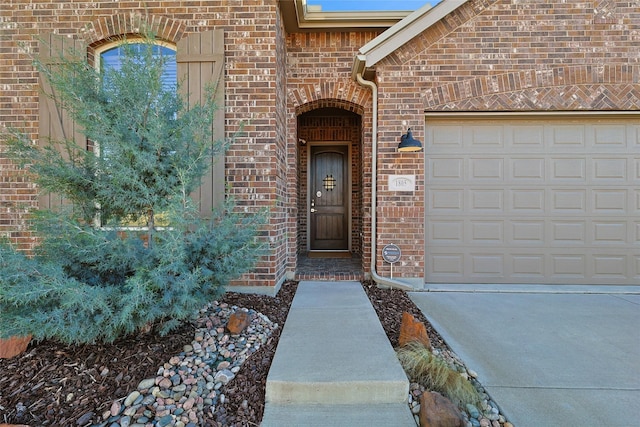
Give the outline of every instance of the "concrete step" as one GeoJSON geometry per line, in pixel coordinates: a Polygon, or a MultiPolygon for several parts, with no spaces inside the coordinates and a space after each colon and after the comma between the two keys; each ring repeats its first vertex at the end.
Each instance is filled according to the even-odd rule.
{"type": "MultiPolygon", "coordinates": [[[[359,282],[325,282],[301,281],[299,285],[282,332],[267,379],[266,390],[266,407],[262,425],[287,425],[281,423],[286,413],[293,421],[299,412],[310,414],[302,425],[337,425],[330,420],[345,417],[353,411],[358,420],[370,411],[378,421],[389,408],[389,417],[397,411],[406,415],[397,419],[410,420],[411,424],[376,424],[381,425],[415,425],[407,405],[409,382],[381,326],[376,314],[359,282]]],[[[361,425],[349,423],[340,425],[361,425]]]]}
{"type": "Polygon", "coordinates": [[[397,427],[415,427],[416,423],[406,403],[396,404],[351,405],[266,405],[261,427],[370,427],[374,426],[397,427]]]}

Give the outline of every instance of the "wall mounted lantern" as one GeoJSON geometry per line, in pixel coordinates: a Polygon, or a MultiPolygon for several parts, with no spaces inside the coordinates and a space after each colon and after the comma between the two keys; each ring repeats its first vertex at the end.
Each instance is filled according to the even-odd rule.
{"type": "Polygon", "coordinates": [[[418,140],[414,139],[411,132],[411,128],[408,128],[407,133],[401,136],[401,140],[398,146],[398,151],[403,152],[413,152],[422,150],[422,143],[418,140]]]}

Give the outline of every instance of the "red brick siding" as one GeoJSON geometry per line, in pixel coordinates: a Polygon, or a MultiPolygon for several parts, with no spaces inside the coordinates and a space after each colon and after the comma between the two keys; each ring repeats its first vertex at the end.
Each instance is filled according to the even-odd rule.
{"type": "MultiPolygon", "coordinates": [[[[338,108],[356,113],[362,117],[359,129],[353,128],[349,131],[352,147],[353,160],[357,162],[352,168],[360,175],[353,177],[354,191],[359,191],[360,195],[352,207],[361,210],[352,212],[353,216],[352,245],[355,252],[361,251],[365,270],[368,270],[368,261],[370,257],[371,215],[371,148],[372,104],[371,91],[360,86],[350,78],[351,66],[359,48],[377,36],[378,32],[291,33],[287,36],[288,84],[289,144],[292,151],[298,144],[298,138],[310,140],[324,139],[327,135],[322,133],[317,129],[317,125],[302,121],[296,125],[295,117],[320,108],[338,108]]],[[[298,147],[295,157],[300,168],[290,175],[298,183],[299,209],[298,251],[305,251],[306,245],[306,152],[298,147]]]]}
{"type": "MultiPolygon", "coordinates": [[[[417,139],[424,140],[424,111],[515,111],[582,110],[623,110],[640,109],[640,54],[636,37],[640,30],[640,9],[635,1],[493,0],[471,0],[377,64],[376,68],[379,87],[379,191],[379,245],[400,240],[405,262],[393,271],[400,276],[421,277],[424,270],[424,157],[415,153],[399,154],[395,151],[399,135],[411,126],[417,139]],[[417,188],[415,194],[389,193],[386,188],[387,176],[399,172],[417,175],[417,188]]],[[[378,263],[382,272],[389,268],[378,263]]]]}
{"type": "MultiPolygon", "coordinates": [[[[243,133],[237,137],[227,156],[227,174],[232,194],[243,208],[251,210],[266,208],[271,211],[273,224],[286,223],[281,219],[287,216],[283,197],[286,182],[285,112],[275,115],[274,108],[278,103],[284,107],[284,79],[277,80],[276,45],[280,43],[280,54],[284,51],[284,36],[276,0],[225,0],[204,2],[164,1],[134,1],[104,2],[82,1],[14,0],[0,4],[0,41],[0,116],[3,126],[20,127],[34,140],[38,138],[38,78],[25,51],[37,54],[37,36],[51,31],[85,40],[95,47],[114,35],[137,32],[139,17],[146,16],[161,39],[174,42],[189,34],[216,28],[225,28],[226,61],[225,74],[227,89],[225,122],[228,137],[240,129],[240,121],[247,121],[243,133]]],[[[0,146],[0,234],[9,234],[14,242],[27,249],[33,246],[32,236],[27,231],[22,203],[33,208],[37,204],[36,189],[3,155],[0,146]]],[[[283,274],[286,243],[281,237],[285,232],[278,226],[264,229],[265,238],[269,240],[271,251],[258,268],[243,279],[244,284],[273,286],[283,274]]]]}
{"type": "MultiPolygon", "coordinates": [[[[223,27],[226,39],[226,130],[229,137],[239,130],[240,120],[249,120],[227,155],[227,181],[243,209],[268,208],[273,217],[263,232],[271,250],[257,269],[244,277],[242,284],[274,285],[294,269],[297,251],[304,250],[301,221],[306,179],[298,138],[305,132],[314,132],[314,126],[298,127],[297,116],[322,107],[336,107],[361,115],[360,130],[351,129],[359,137],[356,169],[360,175],[361,209],[353,214],[362,231],[363,262],[368,265],[372,236],[371,225],[372,103],[371,92],[350,79],[351,66],[358,49],[378,35],[375,31],[284,34],[276,0],[160,1],[123,1],[119,2],[18,0],[0,3],[0,124],[20,127],[36,140],[38,124],[38,80],[25,49],[35,53],[38,33],[57,31],[97,45],[113,34],[135,31],[135,18],[147,13],[160,37],[172,42],[194,32],[223,27]]],[[[375,65],[379,90],[378,145],[378,210],[377,249],[388,243],[400,244],[404,259],[394,267],[394,277],[422,277],[424,269],[424,153],[397,153],[396,148],[401,134],[410,126],[416,139],[424,140],[424,111],[599,110],[640,109],[640,53],[637,36],[640,32],[640,11],[636,1],[592,0],[471,0],[375,65]],[[415,193],[388,192],[387,176],[400,173],[417,176],[415,193]]],[[[28,249],[34,243],[26,228],[23,205],[36,206],[36,193],[28,178],[7,161],[0,146],[0,234],[10,234],[13,241],[28,249]]],[[[389,269],[378,254],[377,271],[386,275],[389,269]]]]}

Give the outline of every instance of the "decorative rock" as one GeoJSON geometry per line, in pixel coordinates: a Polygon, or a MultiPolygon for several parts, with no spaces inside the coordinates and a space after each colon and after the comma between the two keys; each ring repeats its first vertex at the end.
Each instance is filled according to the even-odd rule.
{"type": "Polygon", "coordinates": [[[136,400],[140,395],[141,394],[137,391],[134,391],[129,394],[129,396],[125,399],[124,404],[124,406],[128,407],[133,405],[136,400]]]}
{"type": "Polygon", "coordinates": [[[251,319],[250,315],[246,312],[242,311],[237,311],[230,316],[226,327],[228,331],[232,334],[236,335],[240,333],[251,323],[251,319]]]}
{"type": "Polygon", "coordinates": [[[119,414],[120,413],[122,409],[122,405],[117,401],[114,401],[111,406],[110,408],[110,412],[111,416],[115,416],[119,414]]]}
{"type": "MultiPolygon", "coordinates": [[[[270,322],[268,318],[252,310],[247,311],[234,306],[213,302],[200,311],[199,327],[191,344],[183,347],[183,352],[175,356],[158,368],[156,377],[142,380],[135,391],[123,398],[112,403],[111,408],[103,413],[101,427],[147,427],[154,426],[193,427],[201,425],[205,412],[215,413],[216,405],[225,403],[224,386],[233,379],[244,361],[266,341],[278,325],[270,322]],[[227,332],[223,326],[235,312],[240,319],[246,317],[249,321],[239,333],[227,332]]],[[[84,414],[85,425],[91,422],[93,414],[84,414]]],[[[249,410],[248,400],[241,405],[244,410],[249,410]]],[[[121,373],[118,380],[124,380],[121,373]]],[[[413,405],[416,411],[419,406],[413,405]]]]}
{"type": "Polygon", "coordinates": [[[4,339],[0,339],[0,358],[11,358],[25,352],[31,340],[31,335],[22,337],[18,336],[12,336],[8,338],[4,339]]]}
{"type": "Polygon", "coordinates": [[[93,417],[95,414],[92,412],[88,412],[84,414],[76,421],[76,424],[81,426],[85,425],[90,422],[93,417]]]}
{"type": "Polygon", "coordinates": [[[217,370],[221,370],[226,369],[230,366],[230,362],[228,361],[223,361],[219,363],[217,367],[217,370]]]}
{"type": "Polygon", "coordinates": [[[478,419],[480,416],[480,414],[478,410],[475,406],[471,404],[467,404],[466,407],[467,410],[472,418],[478,419]]]}
{"type": "Polygon", "coordinates": [[[172,381],[168,378],[163,378],[158,384],[159,387],[163,389],[167,389],[173,386],[172,381]]]}
{"type": "Polygon", "coordinates": [[[229,370],[226,369],[221,371],[217,372],[214,378],[215,382],[223,383],[221,384],[225,385],[235,377],[235,375],[229,370]]]}
{"type": "Polygon", "coordinates": [[[173,419],[174,418],[170,415],[165,415],[157,422],[157,426],[162,427],[168,426],[168,425],[172,423],[173,419]]]}
{"type": "Polygon", "coordinates": [[[435,392],[426,392],[421,395],[420,402],[420,413],[419,415],[421,427],[464,427],[465,425],[462,415],[456,406],[450,400],[435,392]]]}
{"type": "Polygon", "coordinates": [[[150,379],[145,379],[140,382],[138,386],[138,390],[143,390],[148,389],[154,386],[155,384],[155,379],[153,378],[148,378],[150,379]]]}
{"type": "Polygon", "coordinates": [[[193,398],[189,398],[184,402],[183,407],[183,409],[188,411],[188,410],[192,409],[195,404],[195,399],[193,398]]]}
{"type": "Polygon", "coordinates": [[[431,346],[425,325],[417,320],[414,316],[407,312],[403,312],[400,330],[399,340],[399,344],[401,347],[407,344],[407,343],[417,341],[425,345],[431,351],[431,346]]]}

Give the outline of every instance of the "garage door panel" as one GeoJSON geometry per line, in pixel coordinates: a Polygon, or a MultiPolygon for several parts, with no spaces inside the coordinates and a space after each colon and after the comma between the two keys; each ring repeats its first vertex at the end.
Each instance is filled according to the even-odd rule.
{"type": "Polygon", "coordinates": [[[579,254],[570,252],[568,253],[554,253],[550,254],[551,277],[561,280],[566,278],[577,279],[585,279],[587,275],[586,273],[587,265],[586,254],[579,254]]]}
{"type": "Polygon", "coordinates": [[[586,179],[586,157],[557,157],[555,158],[551,158],[551,166],[550,170],[551,172],[550,181],[556,183],[560,182],[575,183],[583,183],[586,179]]]}
{"type": "Polygon", "coordinates": [[[585,246],[587,239],[587,221],[583,220],[551,220],[550,223],[551,236],[548,242],[551,247],[560,247],[568,245],[574,245],[585,246]]]}
{"type": "Polygon", "coordinates": [[[478,252],[476,253],[470,253],[467,259],[469,262],[468,269],[470,274],[476,277],[481,277],[485,276],[492,277],[504,277],[504,260],[505,254],[499,253],[478,252]]]}
{"type": "Polygon", "coordinates": [[[611,254],[595,253],[593,256],[593,278],[597,280],[620,280],[626,278],[628,274],[628,256],[621,254],[611,254]]]}
{"type": "Polygon", "coordinates": [[[591,177],[592,183],[598,185],[602,185],[602,183],[614,182],[625,182],[627,179],[627,159],[621,157],[617,158],[608,157],[606,158],[593,158],[592,161],[591,172],[592,176],[591,177]]]}
{"type": "Polygon", "coordinates": [[[631,284],[640,284],[640,115],[639,118],[533,119],[448,119],[427,121],[426,145],[426,268],[426,282],[465,283],[631,284]]]}
{"type": "Polygon", "coordinates": [[[558,215],[566,214],[567,215],[587,215],[587,199],[588,197],[586,189],[562,188],[555,188],[551,187],[548,194],[550,195],[550,203],[549,205],[551,213],[558,215]]]}
{"type": "Polygon", "coordinates": [[[429,255],[427,265],[433,277],[434,281],[449,281],[456,282],[461,280],[461,278],[465,277],[464,266],[464,254],[448,252],[437,252],[429,255]]]}
{"type": "Polygon", "coordinates": [[[626,151],[632,140],[634,132],[632,128],[624,125],[593,125],[589,126],[589,130],[592,132],[593,136],[591,148],[595,149],[595,151],[602,150],[610,152],[614,150],[626,151]]]}
{"type": "Polygon", "coordinates": [[[429,129],[429,136],[427,148],[439,149],[436,147],[446,147],[447,150],[455,152],[463,148],[463,140],[462,127],[455,125],[443,125],[429,129]]]}
{"type": "Polygon", "coordinates": [[[498,211],[502,212],[504,209],[504,195],[505,191],[501,189],[471,189],[467,191],[467,198],[470,202],[469,211],[471,215],[478,214],[494,213],[498,211]]]}
{"type": "Polygon", "coordinates": [[[546,275],[545,261],[545,257],[544,253],[514,253],[508,255],[508,261],[509,277],[525,279],[530,282],[542,283],[546,275]]]}
{"type": "Polygon", "coordinates": [[[529,214],[543,214],[545,210],[545,189],[512,189],[508,191],[509,197],[509,205],[511,212],[516,215],[529,214]]]}
{"type": "Polygon", "coordinates": [[[474,158],[470,160],[471,179],[475,181],[502,182],[504,177],[504,158],[474,158]]]}
{"type": "Polygon", "coordinates": [[[455,244],[460,245],[464,244],[464,221],[460,220],[456,221],[445,219],[432,219],[429,224],[430,229],[429,232],[430,239],[426,242],[430,245],[438,245],[455,244]]]}
{"type": "Polygon", "coordinates": [[[626,215],[628,199],[628,192],[626,189],[604,188],[596,188],[592,190],[592,212],[595,214],[622,214],[626,215]]]}
{"type": "Polygon", "coordinates": [[[616,245],[626,245],[629,241],[632,234],[627,232],[627,221],[617,221],[597,220],[593,220],[591,229],[593,233],[592,241],[594,245],[603,245],[607,246],[616,245]]]}
{"type": "Polygon", "coordinates": [[[471,220],[469,226],[470,235],[468,241],[470,244],[499,245],[504,245],[505,241],[504,234],[504,221],[500,220],[471,220]]]}
{"type": "Polygon", "coordinates": [[[547,135],[546,133],[547,148],[551,151],[576,152],[584,152],[586,148],[585,133],[585,129],[584,125],[578,124],[570,124],[564,125],[560,124],[558,125],[549,125],[547,135]]]}
{"type": "Polygon", "coordinates": [[[435,188],[427,191],[429,211],[430,214],[438,215],[444,213],[462,213],[464,205],[464,192],[462,189],[444,188],[435,188]]]}
{"type": "Polygon", "coordinates": [[[509,159],[509,173],[508,178],[515,183],[532,184],[540,184],[545,181],[546,169],[546,162],[544,158],[529,158],[513,158],[509,159]]]}
{"type": "Polygon", "coordinates": [[[539,246],[544,244],[546,240],[545,235],[545,221],[541,220],[510,220],[510,232],[508,242],[513,245],[532,245],[539,246]]]}
{"type": "Polygon", "coordinates": [[[471,128],[466,128],[468,135],[463,142],[464,147],[483,147],[485,150],[490,149],[500,149],[504,147],[504,127],[500,125],[481,125],[471,128]]]}
{"type": "Polygon", "coordinates": [[[464,158],[445,158],[439,157],[437,158],[432,158],[428,159],[428,174],[431,183],[440,182],[456,184],[455,183],[461,184],[465,179],[464,171],[466,170],[464,158]]]}
{"type": "Polygon", "coordinates": [[[545,148],[544,128],[540,126],[533,126],[522,122],[521,124],[505,125],[506,144],[508,149],[515,152],[524,152],[528,153],[537,152],[544,152],[545,148]]]}

